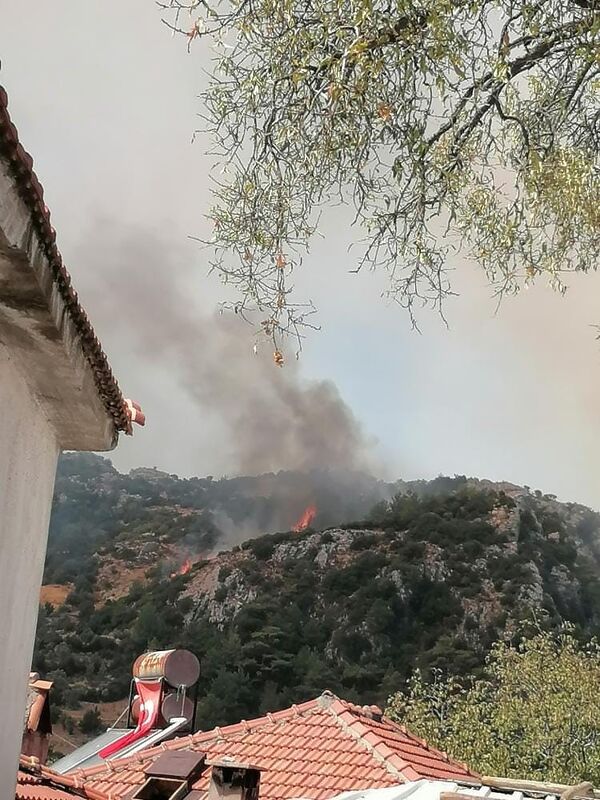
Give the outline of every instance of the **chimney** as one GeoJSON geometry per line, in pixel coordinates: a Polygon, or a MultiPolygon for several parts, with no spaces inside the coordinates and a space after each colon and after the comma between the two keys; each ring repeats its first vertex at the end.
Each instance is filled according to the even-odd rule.
{"type": "Polygon", "coordinates": [[[257,767],[244,763],[240,763],[228,757],[207,761],[204,754],[187,749],[166,752],[161,755],[144,770],[146,779],[143,785],[126,796],[130,800],[258,800],[260,772],[257,767]],[[210,781],[208,793],[191,788],[205,772],[206,768],[210,768],[210,781]]]}
{"type": "Polygon", "coordinates": [[[207,800],[258,800],[260,776],[260,772],[257,767],[246,763],[241,763],[227,757],[223,757],[218,760],[207,761],[207,765],[211,766],[211,778],[208,792],[207,800]]]}
{"type": "Polygon", "coordinates": [[[130,800],[180,800],[190,797],[190,789],[192,784],[201,774],[205,765],[205,754],[187,750],[179,751],[165,752],[145,769],[146,782],[130,796],[130,800]]]}
{"type": "Polygon", "coordinates": [[[22,755],[37,758],[41,764],[45,764],[48,756],[49,740],[52,730],[49,693],[52,686],[52,682],[41,680],[38,673],[31,672],[28,686],[21,751],[22,755]]]}

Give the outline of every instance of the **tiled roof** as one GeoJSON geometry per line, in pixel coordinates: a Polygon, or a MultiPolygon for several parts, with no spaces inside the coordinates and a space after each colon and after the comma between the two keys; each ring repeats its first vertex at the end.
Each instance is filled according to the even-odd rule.
{"type": "Polygon", "coordinates": [[[16,800],[80,800],[85,797],[89,800],[109,800],[105,795],[93,789],[82,786],[80,781],[70,776],[60,776],[39,764],[36,759],[21,758],[20,768],[18,772],[16,790],[16,800]]]}
{"type": "Polygon", "coordinates": [[[56,234],[51,224],[49,211],[44,202],[43,188],[33,169],[33,160],[20,143],[17,131],[8,113],[8,99],[6,91],[0,85],[0,156],[8,163],[20,195],[30,211],[32,223],[46,257],[52,280],[64,302],[66,312],[70,317],[79,336],[81,347],[91,368],[99,395],[117,431],[131,432],[131,421],[122,395],[104,352],[86,313],[80,304],[69,275],[56,244],[56,234]]]}
{"type": "MultiPolygon", "coordinates": [[[[384,716],[378,707],[359,707],[325,692],[320,698],[257,719],[172,740],[130,757],[72,773],[80,778],[86,786],[119,798],[144,782],[144,769],[165,750],[188,749],[206,753],[209,759],[226,756],[256,765],[261,771],[259,800],[283,800],[302,797],[308,800],[322,800],[348,790],[391,786],[421,778],[445,779],[478,782],[478,777],[465,766],[450,759],[384,716]]],[[[206,793],[210,776],[206,770],[192,787],[206,793]]]]}

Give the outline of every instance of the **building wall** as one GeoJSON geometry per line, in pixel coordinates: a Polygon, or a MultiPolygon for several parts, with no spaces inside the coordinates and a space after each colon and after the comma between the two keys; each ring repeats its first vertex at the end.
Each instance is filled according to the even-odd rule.
{"type": "Polygon", "coordinates": [[[34,233],[30,210],[15,187],[11,168],[0,158],[0,342],[21,366],[21,371],[55,429],[62,449],[69,450],[98,451],[111,450],[117,442],[114,423],[101,398],[94,373],[84,351],[80,335],[58,289],[53,272],[39,239],[34,233]]]}
{"type": "Polygon", "coordinates": [[[2,717],[0,728],[0,800],[14,800],[17,766],[24,721],[26,694],[32,656],[55,473],[59,448],[56,435],[45,414],[34,399],[22,374],[10,359],[8,351],[0,343],[0,706],[2,717]]]}

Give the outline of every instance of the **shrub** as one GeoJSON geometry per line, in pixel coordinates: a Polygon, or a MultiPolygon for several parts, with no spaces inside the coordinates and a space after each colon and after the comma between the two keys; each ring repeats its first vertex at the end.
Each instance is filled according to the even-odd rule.
{"type": "Polygon", "coordinates": [[[92,709],[86,710],[79,723],[79,727],[82,733],[89,734],[95,734],[101,731],[103,727],[102,720],[97,705],[92,709]]]}

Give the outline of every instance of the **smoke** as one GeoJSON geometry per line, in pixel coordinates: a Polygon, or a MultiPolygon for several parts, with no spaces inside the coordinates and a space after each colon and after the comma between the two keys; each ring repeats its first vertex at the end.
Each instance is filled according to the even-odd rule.
{"type": "MultiPolygon", "coordinates": [[[[258,354],[253,353],[252,327],[230,312],[208,314],[197,307],[194,295],[201,296],[202,269],[182,259],[181,252],[146,231],[122,229],[112,223],[98,226],[87,239],[78,261],[87,295],[84,300],[108,351],[128,349],[137,358],[136,369],[142,365],[158,376],[167,374],[173,395],[183,388],[196,403],[198,419],[190,421],[190,431],[198,430],[198,423],[220,422],[237,472],[254,474],[282,469],[308,470],[315,467],[368,469],[371,448],[362,427],[331,381],[303,379],[296,359],[287,357],[283,369],[274,366],[271,348],[259,340],[258,354]]],[[[167,420],[149,420],[149,427],[138,436],[149,436],[157,424],[168,425],[167,420]]],[[[118,375],[125,389],[127,376],[118,375]]]]}
{"type": "Polygon", "coordinates": [[[274,524],[270,522],[265,525],[260,522],[257,514],[251,514],[236,523],[223,509],[217,509],[212,512],[214,522],[220,532],[219,538],[209,553],[210,557],[216,555],[222,551],[230,550],[248,540],[265,533],[270,533],[290,527],[289,525],[274,524]]]}

